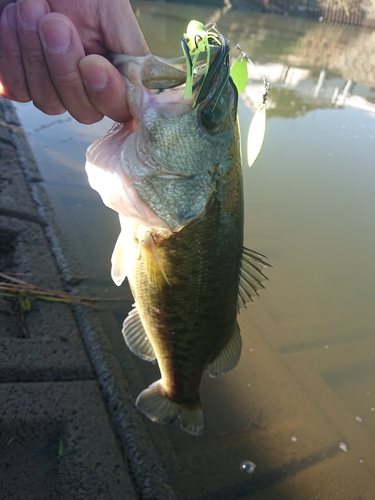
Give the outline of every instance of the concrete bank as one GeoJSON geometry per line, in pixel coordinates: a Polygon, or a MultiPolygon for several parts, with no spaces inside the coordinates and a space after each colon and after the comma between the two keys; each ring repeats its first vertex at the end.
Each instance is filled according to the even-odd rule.
{"type": "Polygon", "coordinates": [[[0,100],[0,497],[8,500],[79,499],[173,499],[174,495],[161,468],[141,418],[137,413],[112,347],[95,311],[80,305],[72,306],[66,303],[31,299],[31,308],[28,312],[28,297],[23,294],[11,295],[4,289],[18,278],[38,287],[79,293],[79,284],[75,276],[79,273],[55,218],[34,159],[11,102],[0,100]]]}
{"type": "MultiPolygon", "coordinates": [[[[374,0],[270,0],[206,0],[205,5],[227,8],[229,7],[243,11],[259,12],[312,18],[331,23],[343,23],[374,28],[375,26],[375,4],[374,0]]],[[[200,0],[165,0],[174,3],[179,2],[183,3],[200,4],[200,0]]]]}

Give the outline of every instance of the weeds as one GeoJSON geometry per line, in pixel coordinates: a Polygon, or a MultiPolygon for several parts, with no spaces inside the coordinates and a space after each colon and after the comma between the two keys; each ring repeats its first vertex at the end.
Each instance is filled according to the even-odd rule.
{"type": "Polygon", "coordinates": [[[0,272],[0,302],[4,308],[3,312],[13,317],[17,322],[21,330],[24,337],[29,337],[26,326],[25,319],[25,314],[29,313],[32,309],[32,301],[37,300],[57,303],[61,303],[91,307],[98,309],[98,303],[106,301],[112,302],[120,299],[106,299],[87,296],[80,296],[70,292],[45,288],[37,286],[13,275],[0,272]]]}

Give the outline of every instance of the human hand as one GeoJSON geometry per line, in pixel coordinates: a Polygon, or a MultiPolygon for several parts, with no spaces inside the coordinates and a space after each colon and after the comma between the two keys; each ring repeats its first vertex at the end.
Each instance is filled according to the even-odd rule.
{"type": "Polygon", "coordinates": [[[118,122],[124,122],[131,118],[126,98],[126,92],[121,75],[106,58],[109,52],[125,53],[135,55],[144,55],[149,51],[128,0],[45,0],[0,0],[0,84],[0,95],[19,102],[33,101],[35,106],[47,114],[60,114],[67,110],[74,118],[83,123],[93,123],[99,120],[105,115],[118,122]]]}

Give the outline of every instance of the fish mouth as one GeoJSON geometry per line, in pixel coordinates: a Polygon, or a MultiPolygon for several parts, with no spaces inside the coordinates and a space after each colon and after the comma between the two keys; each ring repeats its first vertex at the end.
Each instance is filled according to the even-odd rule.
{"type": "MultiPolygon", "coordinates": [[[[185,57],[167,59],[152,55],[148,55],[144,59],[141,70],[141,80],[144,87],[150,90],[160,90],[160,91],[177,87],[186,83],[188,69],[185,57]]],[[[219,50],[219,47],[213,47],[210,53],[210,65],[214,60],[219,50]]],[[[206,62],[207,54],[204,50],[198,57],[198,63],[206,62]]],[[[198,86],[201,82],[203,78],[199,78],[199,80],[194,86],[198,86]]]]}
{"type": "MultiPolygon", "coordinates": [[[[186,82],[188,69],[185,57],[181,57],[168,59],[150,54],[144,57],[133,56],[129,55],[110,53],[109,58],[112,63],[127,79],[131,80],[135,70],[131,68],[132,64],[136,66],[140,81],[145,88],[149,90],[156,90],[161,91],[174,88],[185,84],[186,82]]],[[[214,61],[219,51],[219,47],[211,47],[210,54],[210,64],[214,61]]],[[[202,52],[197,59],[199,63],[206,61],[207,56],[207,52],[202,52]]],[[[195,87],[201,84],[202,78],[198,78],[200,79],[195,83],[195,87]]]]}
{"type": "MultiPolygon", "coordinates": [[[[217,31],[207,30],[207,48],[196,54],[188,45],[185,35],[180,38],[184,56],[178,58],[166,59],[151,54],[142,58],[120,54],[110,54],[110,60],[128,80],[133,80],[136,72],[138,81],[147,90],[161,92],[165,90],[183,86],[187,87],[190,80],[191,94],[194,95],[193,108],[204,102],[203,112],[207,113],[210,108],[214,108],[224,89],[229,79],[230,73],[230,60],[229,56],[230,48],[228,41],[217,31]],[[136,65],[138,70],[133,71],[136,65]]],[[[185,90],[185,99],[188,97],[185,90]]]]}

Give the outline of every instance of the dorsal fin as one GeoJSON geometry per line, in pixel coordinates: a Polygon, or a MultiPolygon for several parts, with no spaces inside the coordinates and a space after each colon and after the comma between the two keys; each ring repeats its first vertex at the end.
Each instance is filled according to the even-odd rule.
{"type": "Polygon", "coordinates": [[[122,332],[127,345],[132,352],[141,358],[148,361],[152,361],[156,359],[155,353],[153,348],[145,331],[138,312],[136,304],[134,304],[132,309],[129,313],[123,324],[122,332]]]}
{"type": "Polygon", "coordinates": [[[259,253],[244,247],[243,249],[241,265],[240,276],[238,299],[238,309],[245,307],[247,302],[252,301],[252,297],[258,294],[257,290],[265,288],[261,281],[268,280],[268,278],[262,273],[263,269],[272,266],[264,261],[266,257],[259,253]]]}

